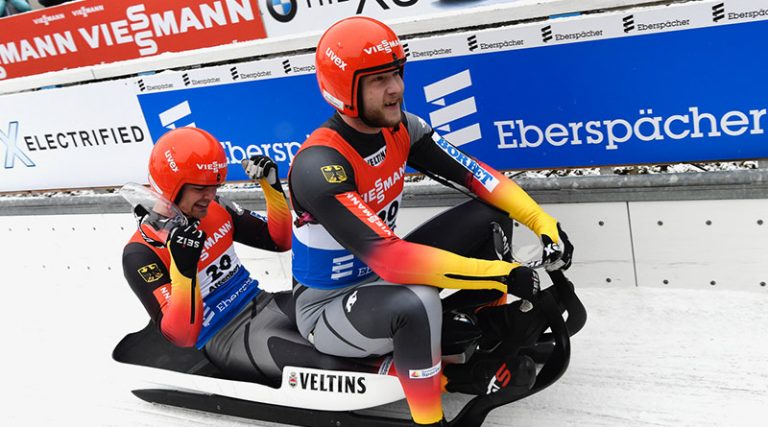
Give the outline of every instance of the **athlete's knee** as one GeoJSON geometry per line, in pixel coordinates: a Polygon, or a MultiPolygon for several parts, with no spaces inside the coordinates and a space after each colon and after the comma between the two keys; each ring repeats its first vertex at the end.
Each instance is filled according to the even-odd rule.
{"type": "Polygon", "coordinates": [[[430,286],[407,286],[408,292],[403,292],[401,296],[394,305],[399,316],[405,319],[412,319],[415,317],[424,317],[431,323],[442,318],[442,311],[441,302],[438,289],[430,286]]]}

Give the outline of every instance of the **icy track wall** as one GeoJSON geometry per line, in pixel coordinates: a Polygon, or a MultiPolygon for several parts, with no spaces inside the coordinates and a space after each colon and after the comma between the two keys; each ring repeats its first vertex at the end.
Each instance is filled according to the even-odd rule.
{"type": "MultiPolygon", "coordinates": [[[[576,246],[572,277],[579,286],[619,288],[633,287],[723,289],[768,292],[766,242],[768,238],[768,170],[720,172],[724,177],[703,177],[698,174],[677,174],[662,176],[557,178],[529,180],[521,182],[535,198],[543,202],[544,208],[560,220],[576,246]]],[[[3,261],[11,283],[22,282],[56,284],[78,281],[100,293],[122,288],[128,293],[121,271],[121,250],[136,227],[125,203],[113,195],[84,195],[74,197],[0,198],[0,210],[12,216],[0,216],[0,240],[3,244],[3,261]]],[[[412,185],[407,188],[397,233],[402,236],[427,219],[461,200],[459,196],[432,185],[412,185]]],[[[287,289],[290,285],[290,257],[239,246],[238,252],[254,276],[269,289],[287,289]]],[[[540,255],[536,238],[524,227],[516,226],[513,241],[517,254],[526,260],[540,255]]],[[[261,192],[253,190],[223,191],[224,196],[256,209],[264,208],[261,192]]]]}

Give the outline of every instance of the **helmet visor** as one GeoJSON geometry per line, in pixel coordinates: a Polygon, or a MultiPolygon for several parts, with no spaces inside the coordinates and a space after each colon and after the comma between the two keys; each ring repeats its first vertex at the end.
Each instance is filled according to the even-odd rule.
{"type": "Polygon", "coordinates": [[[161,242],[163,246],[171,230],[179,226],[185,226],[189,223],[186,217],[177,206],[155,191],[139,184],[133,183],[127,183],[118,192],[132,207],[133,212],[142,235],[147,242],[154,245],[161,242]],[[145,234],[145,227],[149,228],[153,236],[145,234]]]}

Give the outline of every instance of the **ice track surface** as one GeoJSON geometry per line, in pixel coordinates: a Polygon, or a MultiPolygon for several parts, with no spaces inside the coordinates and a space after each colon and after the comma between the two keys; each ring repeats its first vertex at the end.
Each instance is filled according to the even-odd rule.
{"type": "MultiPolygon", "coordinates": [[[[485,426],[764,426],[768,415],[768,293],[723,290],[653,289],[611,289],[584,288],[579,291],[590,315],[585,329],[574,337],[571,367],[557,384],[525,400],[491,412],[485,426]]],[[[5,426],[75,425],[80,426],[215,426],[276,425],[143,403],[129,392],[138,383],[126,376],[110,358],[112,348],[126,332],[140,329],[145,320],[139,306],[115,302],[114,298],[134,299],[125,283],[103,283],[103,293],[78,283],[5,283],[1,318],[5,333],[2,354],[4,394],[0,419],[5,426]]],[[[401,402],[368,411],[381,415],[404,416],[407,412],[405,404],[401,402]]],[[[465,399],[451,394],[444,399],[447,414],[453,417],[465,399]]]]}

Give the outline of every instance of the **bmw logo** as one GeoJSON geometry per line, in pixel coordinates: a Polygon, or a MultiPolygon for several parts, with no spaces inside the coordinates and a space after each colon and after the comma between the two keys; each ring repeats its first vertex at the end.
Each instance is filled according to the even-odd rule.
{"type": "Polygon", "coordinates": [[[267,5],[270,15],[275,19],[280,22],[286,23],[290,21],[295,17],[297,10],[297,0],[266,0],[267,5]]]}

